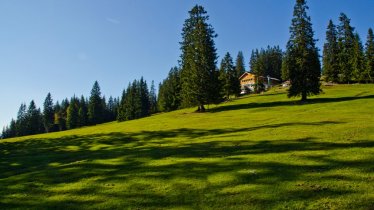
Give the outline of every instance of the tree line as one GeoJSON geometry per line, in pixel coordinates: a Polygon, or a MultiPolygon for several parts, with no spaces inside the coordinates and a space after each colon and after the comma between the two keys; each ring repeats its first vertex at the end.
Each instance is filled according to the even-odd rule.
{"type": "Polygon", "coordinates": [[[332,20],[329,20],[326,33],[326,41],[323,47],[323,75],[326,81],[329,81],[337,83],[368,82],[374,82],[374,41],[373,30],[369,27],[365,47],[364,49],[359,33],[355,32],[355,28],[350,25],[350,20],[345,13],[341,13],[339,19],[339,23],[336,27],[332,20]]]}
{"type": "Polygon", "coordinates": [[[148,116],[153,113],[157,112],[157,101],[153,81],[150,92],[148,89],[147,82],[142,78],[139,80],[135,80],[123,92],[122,98],[109,97],[108,101],[101,94],[99,83],[96,80],[91,91],[90,97],[87,100],[83,95],[79,98],[74,96],[70,99],[64,99],[60,102],[53,103],[52,95],[48,92],[43,104],[43,110],[37,107],[33,99],[27,107],[25,103],[21,103],[16,119],[12,119],[9,125],[4,127],[1,136],[3,138],[7,138],[66,130],[113,121],[117,120],[122,121],[148,116]]]}

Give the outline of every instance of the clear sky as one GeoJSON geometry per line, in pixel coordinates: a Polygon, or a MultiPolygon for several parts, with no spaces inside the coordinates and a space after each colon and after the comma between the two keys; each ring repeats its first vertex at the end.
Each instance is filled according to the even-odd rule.
{"type": "MultiPolygon", "coordinates": [[[[235,58],[239,50],[243,51],[247,69],[251,49],[277,45],[284,49],[289,36],[288,29],[291,22],[294,0],[208,0],[204,1],[188,0],[0,0],[0,129],[16,116],[19,107],[22,102],[29,103],[33,98],[40,108],[49,91],[55,102],[67,97],[84,95],[88,96],[95,80],[98,80],[104,95],[120,96],[123,89],[129,82],[142,76],[149,82],[153,79],[157,84],[165,78],[171,67],[177,65],[180,53],[181,29],[190,9],[196,4],[204,6],[210,16],[210,22],[219,36],[215,40],[219,57],[218,64],[225,53],[229,52],[235,58]]],[[[374,28],[374,0],[309,0],[309,12],[320,49],[324,41],[327,23],[330,18],[337,24],[340,12],[345,12],[365,43],[368,27],[374,28]]]]}

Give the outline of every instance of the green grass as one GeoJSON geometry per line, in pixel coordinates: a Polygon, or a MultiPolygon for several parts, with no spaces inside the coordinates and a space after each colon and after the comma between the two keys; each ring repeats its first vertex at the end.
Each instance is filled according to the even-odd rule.
{"type": "Polygon", "coordinates": [[[252,95],[218,106],[211,106],[207,113],[193,113],[193,109],[186,109],[122,123],[116,122],[63,132],[5,140],[0,141],[0,209],[196,209],[374,209],[374,85],[324,86],[324,94],[311,98],[309,103],[300,105],[297,99],[288,99],[283,89],[275,89],[264,95],[252,95]]]}

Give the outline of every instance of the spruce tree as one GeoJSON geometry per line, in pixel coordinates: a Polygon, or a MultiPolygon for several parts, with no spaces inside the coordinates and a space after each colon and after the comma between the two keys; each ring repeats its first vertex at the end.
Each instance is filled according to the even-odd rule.
{"type": "Polygon", "coordinates": [[[37,108],[34,101],[32,100],[30,103],[30,104],[27,111],[27,130],[26,135],[31,135],[41,133],[42,127],[43,126],[42,122],[42,118],[41,114],[40,109],[37,108]]]}
{"type": "Polygon", "coordinates": [[[256,64],[258,60],[259,54],[258,49],[254,50],[252,50],[251,53],[249,65],[250,67],[250,71],[252,74],[256,74],[257,73],[256,64]]]}
{"type": "Polygon", "coordinates": [[[250,61],[251,73],[255,74],[256,81],[255,90],[257,92],[264,90],[263,79],[269,76],[281,80],[282,78],[282,65],[283,53],[279,46],[270,47],[269,46],[265,49],[261,48],[260,50],[256,49],[257,50],[252,50],[250,61]]]}
{"type": "MultiPolygon", "coordinates": [[[[122,93],[122,95],[118,111],[117,120],[117,121],[122,122],[120,121],[125,121],[126,119],[126,99],[127,93],[125,88],[122,93]]],[[[126,89],[129,90],[129,88],[126,89]]]]}
{"type": "Polygon", "coordinates": [[[330,19],[327,29],[326,34],[326,41],[323,47],[323,60],[322,58],[323,66],[323,75],[325,76],[325,80],[327,81],[338,82],[339,80],[338,73],[339,75],[339,66],[338,57],[339,51],[337,37],[337,32],[336,27],[330,19]]]}
{"type": "Polygon", "coordinates": [[[74,96],[70,101],[70,103],[67,110],[67,114],[66,125],[67,129],[73,129],[77,127],[78,127],[79,123],[78,103],[78,99],[74,96]]]}
{"type": "Polygon", "coordinates": [[[240,76],[245,73],[244,58],[242,51],[239,51],[236,59],[235,66],[236,76],[238,80],[240,76]]]}
{"type": "Polygon", "coordinates": [[[270,76],[278,79],[281,80],[281,71],[282,63],[283,53],[279,46],[269,47],[268,45],[268,48],[266,52],[268,59],[268,72],[266,76],[270,76]]]}
{"type": "Polygon", "coordinates": [[[341,13],[339,19],[340,23],[337,28],[338,28],[338,42],[339,52],[338,56],[339,68],[339,81],[342,83],[348,83],[352,80],[352,76],[354,69],[354,57],[353,59],[354,51],[355,38],[354,35],[354,29],[350,24],[350,19],[343,13],[341,13]]]}
{"type": "Polygon", "coordinates": [[[155,87],[154,82],[152,79],[149,95],[150,109],[150,113],[152,114],[157,112],[158,111],[157,106],[157,99],[155,87]]]}
{"type": "Polygon", "coordinates": [[[141,115],[138,117],[142,117],[149,116],[150,110],[150,100],[148,86],[146,81],[145,81],[142,76],[139,82],[139,96],[141,103],[141,115]]]}
{"type": "Polygon", "coordinates": [[[112,121],[116,119],[115,106],[115,102],[112,96],[110,96],[108,100],[107,108],[108,114],[107,120],[110,121],[112,121]]]}
{"type": "Polygon", "coordinates": [[[109,112],[109,110],[107,104],[105,95],[103,96],[101,101],[103,110],[102,112],[102,116],[101,123],[110,121],[109,112]]]}
{"type": "Polygon", "coordinates": [[[104,109],[101,96],[100,87],[97,81],[96,80],[91,91],[91,94],[89,99],[88,110],[88,119],[90,124],[93,125],[101,123],[102,121],[104,109]]]}
{"type": "Polygon", "coordinates": [[[365,46],[365,53],[366,63],[365,80],[367,81],[374,82],[374,38],[373,31],[370,27],[368,31],[367,40],[365,46]]]}
{"type": "Polygon", "coordinates": [[[66,124],[67,114],[67,110],[70,104],[68,99],[67,98],[62,100],[60,105],[59,112],[57,114],[57,119],[55,116],[55,123],[57,122],[60,131],[62,130],[66,130],[66,124]]]}
{"type": "Polygon", "coordinates": [[[255,75],[255,80],[256,78],[254,91],[258,92],[262,89],[260,86],[259,82],[259,78],[261,75],[262,77],[264,73],[263,68],[264,70],[262,63],[260,53],[258,49],[254,50],[252,50],[249,64],[251,69],[250,72],[255,75]]]}
{"type": "Polygon", "coordinates": [[[234,68],[232,59],[229,53],[226,53],[225,57],[222,60],[220,70],[220,80],[222,84],[223,95],[228,99],[229,99],[231,94],[232,95],[238,96],[240,93],[240,85],[235,68],[234,68]]]}
{"type": "Polygon", "coordinates": [[[132,120],[135,119],[140,118],[142,115],[142,103],[140,91],[140,84],[141,83],[136,80],[133,81],[133,82],[129,84],[126,90],[127,91],[123,91],[120,108],[119,111],[118,121],[132,120]]]}
{"type": "Polygon", "coordinates": [[[83,95],[82,95],[79,102],[78,117],[78,125],[79,127],[86,126],[87,124],[88,119],[87,114],[87,104],[86,100],[83,95]]]}
{"type": "Polygon", "coordinates": [[[17,133],[15,132],[17,132],[16,128],[17,130],[17,125],[15,120],[13,119],[12,119],[9,126],[9,132],[8,134],[10,138],[12,137],[16,137],[17,133]]]}
{"type": "Polygon", "coordinates": [[[161,82],[159,86],[158,97],[158,102],[157,100],[159,110],[162,111],[170,111],[175,110],[181,107],[181,93],[180,74],[180,70],[176,67],[175,67],[170,70],[166,79],[164,79],[162,83],[161,82]]]}
{"type": "Polygon", "coordinates": [[[4,126],[0,136],[0,139],[3,139],[10,138],[10,135],[8,135],[9,131],[9,130],[8,126],[4,126]]]}
{"type": "Polygon", "coordinates": [[[321,92],[319,79],[321,73],[321,69],[317,47],[315,45],[316,40],[313,38],[314,34],[310,17],[307,14],[308,7],[305,0],[296,0],[296,4],[294,8],[293,17],[290,29],[290,38],[287,44],[286,59],[286,64],[289,75],[291,85],[288,91],[288,97],[292,97],[301,96],[301,101],[306,101],[308,95],[318,94],[321,92]]]}
{"type": "Polygon", "coordinates": [[[64,130],[65,126],[65,122],[63,114],[63,111],[60,105],[59,101],[57,101],[54,107],[55,114],[54,115],[54,126],[60,131],[64,130]]]}
{"type": "Polygon", "coordinates": [[[360,38],[358,34],[359,33],[355,33],[355,40],[353,50],[354,54],[352,56],[352,62],[353,66],[352,79],[357,82],[361,82],[365,80],[365,59],[363,46],[360,38]]]}
{"type": "Polygon", "coordinates": [[[289,69],[288,64],[289,58],[287,54],[286,53],[283,57],[281,67],[281,79],[284,81],[288,81],[290,79],[289,76],[289,69]]]}
{"type": "Polygon", "coordinates": [[[45,99],[43,106],[43,123],[45,130],[46,134],[47,133],[53,128],[54,121],[54,117],[53,102],[52,97],[50,93],[48,93],[45,99]]]}
{"type": "Polygon", "coordinates": [[[2,132],[0,136],[0,139],[4,139],[9,138],[16,137],[17,133],[16,121],[13,119],[12,119],[9,125],[10,126],[4,126],[2,132]]]}
{"type": "Polygon", "coordinates": [[[134,80],[131,87],[131,92],[130,90],[131,95],[130,96],[131,100],[128,100],[132,103],[130,103],[131,109],[131,115],[132,115],[131,119],[136,119],[142,117],[142,113],[143,111],[141,93],[141,88],[140,81],[134,80]]]}
{"type": "Polygon", "coordinates": [[[16,130],[16,136],[22,136],[26,135],[27,129],[27,112],[26,108],[27,108],[25,103],[22,103],[18,111],[16,125],[17,123],[16,130]]]}
{"type": "Polygon", "coordinates": [[[182,97],[184,106],[198,106],[198,111],[204,112],[205,110],[204,104],[213,103],[217,101],[219,96],[217,93],[218,85],[218,74],[216,71],[216,62],[217,58],[215,45],[213,40],[216,36],[213,27],[208,23],[209,17],[203,6],[195,5],[189,13],[189,18],[185,20],[182,32],[181,53],[181,64],[182,70],[181,74],[182,88],[182,97]]]}

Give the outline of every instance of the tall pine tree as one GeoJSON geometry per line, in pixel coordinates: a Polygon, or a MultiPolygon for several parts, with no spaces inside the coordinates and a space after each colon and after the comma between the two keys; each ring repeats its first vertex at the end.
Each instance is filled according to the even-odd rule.
{"type": "Polygon", "coordinates": [[[29,135],[41,133],[43,125],[42,122],[42,118],[40,109],[37,108],[34,101],[32,100],[30,103],[30,104],[27,111],[27,130],[26,135],[29,135]]]}
{"type": "Polygon", "coordinates": [[[102,121],[104,109],[101,96],[100,87],[97,81],[96,80],[91,91],[91,94],[89,99],[88,110],[88,119],[90,124],[93,125],[101,123],[102,121]]]}
{"type": "Polygon", "coordinates": [[[87,113],[88,111],[87,112],[88,107],[87,109],[87,104],[86,100],[83,95],[82,95],[79,102],[78,117],[78,125],[79,127],[86,126],[87,124],[88,118],[87,113]]]}
{"type": "Polygon", "coordinates": [[[116,119],[116,108],[115,101],[111,95],[108,100],[107,109],[108,113],[106,114],[108,115],[107,118],[108,121],[112,121],[116,119]]]}
{"type": "Polygon", "coordinates": [[[208,23],[209,17],[203,6],[195,5],[189,13],[189,18],[185,20],[182,33],[181,52],[182,50],[181,59],[181,64],[182,70],[181,74],[182,88],[182,97],[184,106],[198,106],[198,111],[202,112],[205,111],[205,104],[213,103],[217,101],[219,96],[217,93],[219,83],[218,80],[218,74],[216,68],[216,63],[217,57],[215,45],[213,40],[216,36],[213,27],[208,23]]]}
{"type": "Polygon", "coordinates": [[[352,76],[354,69],[354,57],[353,59],[354,52],[355,38],[354,33],[354,29],[350,24],[350,19],[343,13],[341,13],[339,19],[340,23],[337,28],[338,30],[338,43],[339,51],[338,55],[339,69],[339,81],[342,83],[348,83],[353,80],[352,76]]]}
{"type": "Polygon", "coordinates": [[[26,110],[27,108],[25,103],[22,103],[18,111],[16,123],[16,136],[22,136],[27,135],[27,110],[26,110]]]}
{"type": "Polygon", "coordinates": [[[79,107],[78,100],[75,96],[71,98],[70,103],[67,110],[67,114],[66,125],[67,129],[73,129],[79,126],[79,110],[78,105],[79,107]]]}
{"type": "Polygon", "coordinates": [[[129,91],[129,86],[128,88],[123,90],[122,95],[119,106],[117,118],[117,122],[118,120],[119,122],[127,120],[126,117],[127,119],[126,112],[126,105],[127,101],[126,100],[127,94],[126,90],[129,91]]]}
{"type": "Polygon", "coordinates": [[[242,51],[239,51],[236,59],[235,66],[236,76],[238,80],[240,76],[245,73],[245,69],[244,58],[242,51]]]}
{"type": "Polygon", "coordinates": [[[48,93],[43,104],[43,123],[45,130],[46,133],[50,132],[53,127],[54,121],[54,115],[53,102],[52,97],[50,93],[48,93]]]}
{"type": "Polygon", "coordinates": [[[175,67],[170,70],[166,79],[164,79],[162,83],[161,82],[159,86],[158,97],[158,102],[157,100],[159,110],[162,111],[170,111],[175,110],[181,107],[181,89],[180,74],[180,70],[176,67],[175,67]]]}
{"type": "Polygon", "coordinates": [[[339,75],[339,66],[338,57],[339,51],[337,37],[337,32],[336,27],[330,19],[327,29],[326,34],[326,41],[323,47],[323,60],[322,58],[323,66],[323,75],[325,76],[325,80],[327,81],[338,82],[339,80],[338,73],[339,75]]]}
{"type": "Polygon", "coordinates": [[[231,94],[232,95],[238,96],[240,93],[240,85],[235,68],[234,69],[232,58],[228,52],[225,56],[222,60],[220,70],[220,80],[222,84],[222,92],[226,99],[229,99],[231,94]]]}
{"type": "Polygon", "coordinates": [[[146,81],[145,81],[142,76],[139,82],[139,95],[141,103],[141,115],[138,117],[142,117],[149,116],[150,110],[150,100],[148,86],[146,81]]]}
{"type": "Polygon", "coordinates": [[[367,40],[365,46],[365,53],[366,63],[365,80],[368,81],[374,82],[374,38],[373,31],[370,27],[368,31],[367,40]]]}
{"type": "Polygon", "coordinates": [[[150,114],[156,113],[158,111],[157,106],[157,99],[155,85],[153,80],[152,80],[149,94],[150,110],[150,114]]]}
{"type": "Polygon", "coordinates": [[[361,82],[365,80],[365,59],[363,46],[360,38],[358,34],[359,33],[355,33],[354,48],[353,46],[354,53],[352,56],[352,62],[353,66],[352,79],[356,82],[361,82]]]}
{"type": "Polygon", "coordinates": [[[290,29],[290,38],[287,44],[286,59],[286,64],[288,71],[291,85],[288,91],[288,97],[292,97],[301,96],[301,101],[306,101],[308,95],[318,94],[321,92],[319,79],[321,73],[321,69],[317,47],[315,45],[316,40],[313,38],[314,34],[310,17],[307,14],[308,7],[305,0],[296,0],[296,4],[294,8],[293,17],[290,29]]]}

